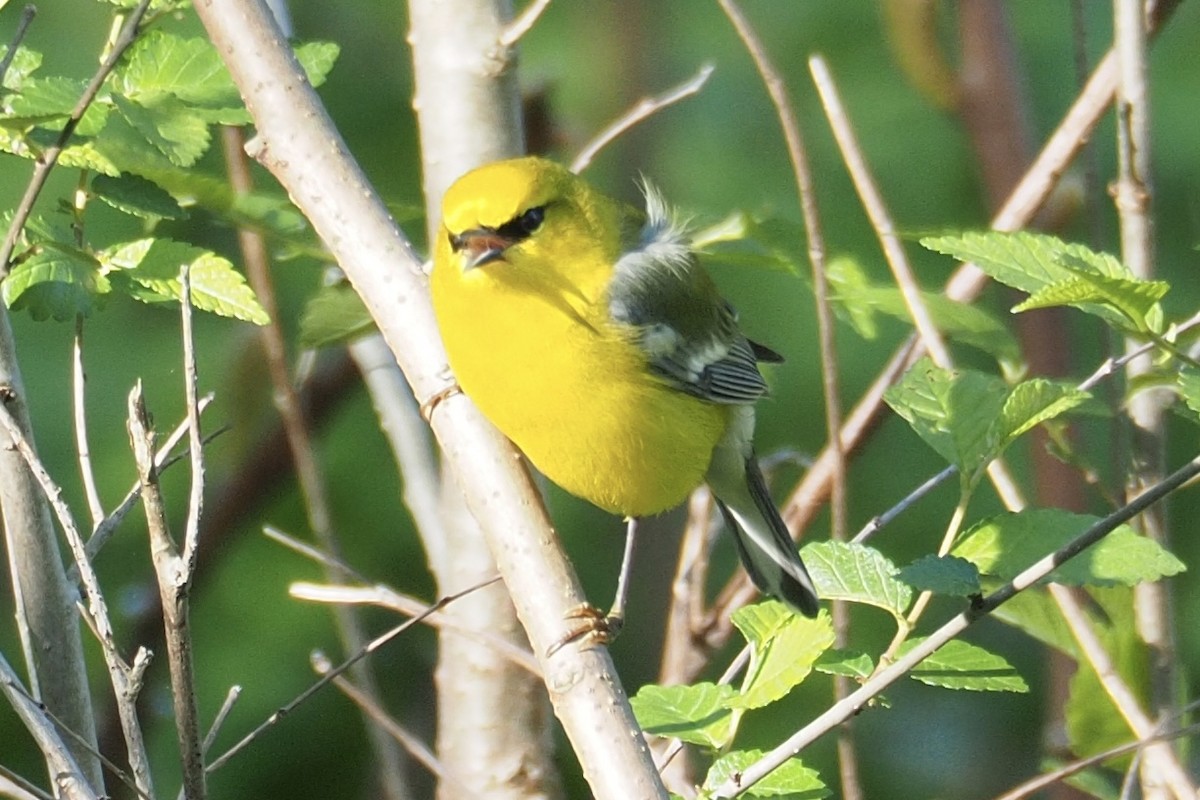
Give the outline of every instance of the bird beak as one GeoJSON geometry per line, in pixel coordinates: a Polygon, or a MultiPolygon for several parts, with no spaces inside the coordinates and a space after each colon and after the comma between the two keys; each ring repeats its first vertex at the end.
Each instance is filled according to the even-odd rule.
{"type": "Polygon", "coordinates": [[[464,253],[465,272],[501,258],[512,242],[494,230],[487,228],[465,230],[462,234],[451,235],[451,246],[454,251],[464,253]]]}

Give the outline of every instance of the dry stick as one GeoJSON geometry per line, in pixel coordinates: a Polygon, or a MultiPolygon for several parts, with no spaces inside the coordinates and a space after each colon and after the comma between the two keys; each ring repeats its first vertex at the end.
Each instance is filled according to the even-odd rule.
{"type": "Polygon", "coordinates": [[[141,485],[141,497],[146,516],[152,557],[162,607],[176,729],[183,771],[184,792],[188,800],[201,800],[206,791],[202,773],[197,780],[196,769],[203,773],[202,738],[199,733],[188,609],[191,574],[169,531],[164,500],[153,460],[154,436],[139,382],[130,393],[128,401],[128,426],[131,445],[141,485]]]}
{"type": "Polygon", "coordinates": [[[1111,759],[1139,751],[1154,743],[1172,740],[1200,733],[1200,724],[1195,724],[1177,730],[1164,733],[1158,733],[1146,738],[1115,747],[1089,757],[1072,762],[1052,771],[1031,779],[996,797],[992,800],[1023,800],[1041,790],[1094,766],[1098,766],[1111,759]]]}
{"type": "Polygon", "coordinates": [[[99,796],[91,789],[87,778],[76,761],[69,746],[64,742],[44,706],[32,698],[22,685],[18,676],[4,657],[0,653],[0,690],[7,698],[12,707],[33,738],[46,761],[58,795],[69,800],[98,800],[99,796]]]}
{"type": "Polygon", "coordinates": [[[23,777],[1,764],[0,765],[0,796],[9,797],[13,800],[55,800],[53,796],[30,782],[23,777]]]}
{"type": "MultiPolygon", "coordinates": [[[[1114,0],[1114,38],[1118,61],[1118,82],[1116,106],[1118,176],[1113,194],[1120,228],[1122,260],[1136,277],[1147,281],[1154,277],[1154,229],[1152,213],[1151,141],[1146,31],[1142,0],[1114,0]]],[[[1134,588],[1137,631],[1150,653],[1150,702],[1156,716],[1165,717],[1173,707],[1178,685],[1176,643],[1168,584],[1164,582],[1144,582],[1134,588]]],[[[1171,397],[1167,391],[1142,388],[1128,399],[1129,447],[1125,495],[1130,498],[1161,478],[1165,471],[1166,457],[1164,416],[1171,397]]],[[[1163,742],[1145,750],[1141,775],[1143,795],[1151,800],[1163,797],[1162,779],[1156,769],[1156,754],[1175,750],[1163,742]]],[[[1135,527],[1160,546],[1170,549],[1165,509],[1154,508],[1135,522],[1135,527]]],[[[1151,354],[1132,359],[1127,366],[1128,384],[1133,385],[1155,370],[1151,354]]],[[[1137,349],[1141,343],[1127,338],[1125,351],[1137,349]]]]}
{"type": "Polygon", "coordinates": [[[580,173],[587,168],[601,150],[616,139],[641,122],[665,108],[698,93],[705,85],[715,68],[712,63],[704,63],[695,75],[686,81],[658,95],[643,98],[631,108],[599,133],[580,150],[570,165],[570,170],[575,173],[580,173]]]}
{"type": "Polygon", "coordinates": [[[35,162],[33,174],[23,196],[14,213],[12,221],[0,249],[0,280],[8,274],[11,258],[20,234],[50,173],[85,112],[97,96],[103,84],[127,49],[137,38],[139,26],[150,5],[151,0],[140,0],[139,4],[131,11],[107,56],[89,82],[69,116],[55,143],[41,152],[35,162]]]}
{"type": "MultiPolygon", "coordinates": [[[[466,786],[441,764],[434,753],[414,734],[405,728],[373,699],[344,677],[335,677],[332,684],[357,706],[366,718],[370,719],[434,776],[439,780],[450,784],[457,796],[466,798],[473,794],[472,789],[466,786]]],[[[315,650],[310,659],[314,670],[319,676],[328,673],[334,666],[325,654],[315,650]]]]}
{"type": "Polygon", "coordinates": [[[23,40],[37,12],[36,5],[26,5],[23,9],[13,36],[10,41],[4,56],[0,61],[0,83],[1,85],[17,52],[18,47],[23,40]]]}
{"type": "Polygon", "coordinates": [[[1200,474],[1200,457],[1197,457],[1123,507],[1094,523],[1076,538],[1033,564],[1009,582],[950,620],[898,660],[876,674],[843,701],[830,708],[758,762],[718,788],[713,797],[732,797],[748,788],[828,731],[853,716],[882,691],[905,675],[923,660],[1021,591],[1035,585],[1064,563],[1093,545],[1119,526],[1167,496],[1200,474]]]}
{"type": "Polygon", "coordinates": [[[504,47],[509,48],[513,46],[526,34],[531,30],[550,4],[551,0],[531,0],[524,10],[505,29],[500,38],[500,44],[504,47]]]}
{"type": "MultiPolygon", "coordinates": [[[[268,323],[258,329],[273,391],[273,401],[283,426],[310,529],[325,550],[336,554],[339,550],[324,474],[318,461],[298,393],[287,363],[287,348],[280,322],[269,256],[263,234],[245,226],[238,226],[238,239],[248,279],[254,292],[268,317],[268,323]]],[[[400,800],[412,794],[406,780],[403,754],[385,732],[364,719],[384,797],[400,800]]],[[[254,188],[247,157],[244,151],[245,139],[242,130],[226,127],[222,131],[226,167],[234,193],[248,195],[254,188]]],[[[367,639],[362,623],[354,609],[337,605],[333,610],[335,626],[344,652],[355,652],[367,639]]],[[[361,689],[380,703],[378,683],[368,661],[354,666],[354,678],[361,689]]],[[[326,565],[326,578],[332,582],[345,582],[347,573],[326,565]]]]}
{"type": "MultiPolygon", "coordinates": [[[[144,648],[139,648],[132,664],[126,664],[119,654],[113,629],[97,576],[89,561],[81,534],[70,510],[62,498],[62,489],[52,479],[24,434],[19,423],[5,403],[0,402],[0,425],[6,429],[15,447],[52,507],[66,538],[79,572],[87,603],[86,620],[100,642],[116,698],[120,722],[137,791],[144,796],[153,797],[153,787],[142,733],[137,716],[136,703],[150,655],[144,648]]],[[[85,746],[94,751],[94,745],[80,737],[85,746]]]]}
{"type": "MultiPolygon", "coordinates": [[[[784,82],[750,23],[734,0],[719,0],[720,5],[748,51],[765,86],[780,123],[796,186],[808,244],[808,255],[813,279],[827,439],[832,457],[830,506],[831,512],[831,540],[844,541],[847,535],[846,458],[841,439],[842,419],[834,318],[830,303],[826,273],[825,247],[814,182],[799,122],[784,82]]],[[[852,726],[848,724],[839,730],[837,741],[838,760],[842,797],[855,800],[863,795],[853,740],[852,726]]],[[[832,603],[832,617],[836,647],[845,648],[849,642],[849,607],[843,600],[832,603]]],[[[847,676],[835,675],[832,683],[835,703],[850,692],[851,682],[847,676]]]]}
{"type": "MultiPolygon", "coordinates": [[[[140,482],[135,479],[133,486],[128,490],[121,503],[109,514],[96,527],[86,544],[86,552],[90,560],[94,559],[139,499],[141,490],[140,482]]],[[[188,432],[188,421],[185,417],[175,428],[155,453],[155,469],[160,473],[183,457],[187,452],[171,455],[171,451],[188,432]]],[[[210,393],[199,400],[199,411],[202,415],[214,399],[214,395],[210,393]]],[[[203,439],[205,446],[216,437],[229,429],[222,427],[203,439]]],[[[77,582],[78,578],[75,566],[67,573],[72,582],[77,582]]]]}
{"type": "Polygon", "coordinates": [[[491,583],[476,585],[457,593],[445,596],[426,608],[424,612],[398,625],[367,643],[361,649],[333,668],[323,674],[319,679],[289,702],[278,709],[207,766],[206,772],[214,772],[229,762],[234,756],[323,688],[345,672],[357,662],[378,650],[402,633],[459,598],[466,596],[491,583]]]}
{"type": "MultiPolygon", "coordinates": [[[[258,157],[272,170],[324,240],[366,304],[421,402],[434,397],[449,386],[444,356],[419,262],[351,158],[262,3],[251,0],[212,0],[195,8],[243,95],[259,131],[258,157]]],[[[550,658],[545,650],[566,633],[565,613],[586,599],[576,575],[563,553],[528,474],[510,447],[464,396],[453,396],[439,404],[431,420],[442,447],[445,465],[458,477],[512,596],[532,646],[541,663],[550,698],[598,799],[665,796],[643,739],[628,735],[637,726],[607,651],[563,648],[550,658]]],[[[419,96],[417,102],[434,103],[438,98],[419,96]]]]}
{"type": "Polygon", "coordinates": [[[241,694],[243,688],[239,685],[232,685],[228,691],[202,743],[202,752],[206,754],[214,742],[221,728],[224,724],[241,694]]]}

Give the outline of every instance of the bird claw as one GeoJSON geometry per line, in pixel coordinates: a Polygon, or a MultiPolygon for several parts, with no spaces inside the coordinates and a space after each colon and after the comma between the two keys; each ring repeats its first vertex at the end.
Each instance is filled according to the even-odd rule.
{"type": "Polygon", "coordinates": [[[572,628],[569,632],[548,648],[547,657],[552,656],[568,644],[578,642],[580,649],[589,649],[610,644],[617,637],[624,625],[623,615],[619,613],[605,613],[589,603],[583,603],[570,611],[564,616],[568,620],[578,620],[579,624],[572,628]]]}

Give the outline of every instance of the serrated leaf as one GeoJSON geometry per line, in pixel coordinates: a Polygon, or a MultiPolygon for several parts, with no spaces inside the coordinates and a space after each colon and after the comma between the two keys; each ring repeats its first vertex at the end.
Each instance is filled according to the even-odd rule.
{"type": "Polygon", "coordinates": [[[199,37],[182,37],[159,30],[152,30],[139,37],[126,56],[126,64],[115,77],[115,83],[121,93],[132,99],[170,94],[192,105],[212,109],[224,108],[237,109],[242,105],[236,86],[212,44],[206,39],[199,37]]]}
{"type": "Polygon", "coordinates": [[[718,749],[727,745],[733,734],[733,714],[725,705],[727,699],[737,693],[732,686],[701,682],[693,685],[671,686],[644,685],[630,701],[639,724],[646,732],[665,737],[673,737],[690,743],[718,749]]]}
{"type": "Polygon", "coordinates": [[[125,280],[130,295],[144,302],[180,301],[183,293],[178,274],[184,264],[189,265],[192,304],[199,309],[262,325],[270,320],[242,276],[229,261],[207,250],[167,239],[143,239],[111,248],[101,254],[101,260],[113,280],[125,280]]]}
{"type": "MultiPolygon", "coordinates": [[[[3,87],[13,91],[20,91],[23,87],[24,82],[41,66],[43,58],[41,53],[19,45],[3,77],[3,87]]],[[[7,57],[9,50],[9,45],[3,43],[0,47],[0,58],[7,57]]]]}
{"type": "MultiPolygon", "coordinates": [[[[768,797],[777,800],[818,800],[833,794],[821,780],[817,772],[804,766],[798,758],[791,758],[744,793],[740,797],[768,797]]],[[[764,754],[760,750],[731,751],[716,760],[705,779],[704,788],[711,792],[762,759],[764,754]]]]}
{"type": "Polygon", "coordinates": [[[992,612],[991,616],[1029,635],[1035,639],[1073,658],[1078,657],[1078,645],[1057,604],[1043,587],[1030,587],[1014,596],[992,612]]]}
{"type": "Polygon", "coordinates": [[[78,315],[88,316],[97,306],[97,297],[110,291],[109,282],[101,273],[98,263],[84,252],[64,246],[48,245],[15,266],[0,286],[5,304],[15,310],[25,308],[37,320],[52,318],[61,321],[72,320],[78,315]]]}
{"type": "Polygon", "coordinates": [[[928,249],[976,264],[987,274],[999,282],[1032,294],[1049,285],[1070,278],[1075,274],[1062,263],[1063,255],[1075,256],[1088,265],[1098,274],[1129,278],[1133,276],[1118,260],[1107,254],[1097,253],[1079,244],[1068,244],[1053,236],[1025,231],[1011,232],[986,231],[922,238],[920,243],[928,249]]]}
{"type": "Polygon", "coordinates": [[[895,578],[896,566],[875,549],[864,545],[831,541],[810,543],[801,549],[802,556],[820,597],[827,600],[844,600],[872,605],[888,611],[898,618],[904,614],[912,599],[912,589],[895,578]]]}
{"type": "MultiPolygon", "coordinates": [[[[1001,514],[984,520],[968,531],[951,552],[974,563],[982,573],[1010,580],[1038,560],[1061,547],[1098,521],[1097,517],[1075,514],[1059,509],[1027,509],[1020,512],[1001,514]]],[[[1131,585],[1144,581],[1151,581],[1177,574],[1186,568],[1181,561],[1153,541],[1139,535],[1126,525],[1121,525],[1099,542],[1055,569],[1046,580],[1069,585],[1087,585],[1098,586],[1131,585]]]]}
{"type": "Polygon", "coordinates": [[[762,707],[784,696],[808,676],[817,657],[833,644],[834,636],[829,615],[823,611],[815,620],[795,614],[778,601],[769,600],[739,609],[732,617],[732,621],[741,631],[751,646],[751,657],[741,691],[727,699],[728,708],[749,709],[762,707]]]}
{"type": "MultiPolygon", "coordinates": [[[[955,638],[950,641],[916,666],[908,675],[914,679],[926,684],[943,688],[973,691],[998,691],[1024,693],[1029,691],[1027,683],[1004,658],[980,647],[955,638]]],[[[898,651],[898,655],[903,656],[924,640],[924,636],[907,640],[898,651]]]]}
{"type": "Polygon", "coordinates": [[[994,433],[996,451],[992,457],[998,456],[1020,436],[1038,425],[1062,415],[1090,399],[1090,394],[1070,385],[1039,378],[1023,382],[1014,387],[1005,399],[994,433]]]}
{"type": "Polygon", "coordinates": [[[1176,377],[1178,390],[1188,408],[1196,415],[1200,415],[1200,369],[1185,365],[1179,369],[1176,377]]]}
{"type": "Polygon", "coordinates": [[[335,64],[340,52],[340,47],[334,42],[308,42],[295,47],[295,56],[303,69],[310,84],[315,87],[319,87],[326,79],[335,64]]]}
{"type": "Polygon", "coordinates": [[[1142,334],[1159,332],[1163,317],[1157,303],[1169,292],[1170,285],[1162,281],[1146,281],[1085,273],[1075,275],[1046,286],[1034,293],[1027,300],[1012,307],[1014,312],[1061,306],[1072,306],[1085,309],[1095,305],[1114,310],[1115,315],[1103,314],[1105,318],[1126,330],[1142,334]]]}
{"type": "Polygon", "coordinates": [[[191,167],[208,149],[211,139],[208,123],[171,95],[144,96],[139,100],[128,99],[114,93],[113,102],[126,121],[172,163],[181,167],[191,167]]]}
{"type": "Polygon", "coordinates": [[[375,324],[353,287],[345,283],[323,286],[306,305],[300,321],[300,343],[302,347],[312,349],[349,342],[375,330],[375,324]]]}
{"type": "MultiPolygon", "coordinates": [[[[7,127],[19,129],[36,125],[46,125],[56,132],[60,131],[86,89],[86,81],[53,76],[42,78],[32,78],[25,83],[20,93],[4,99],[5,110],[3,124],[7,127]]],[[[77,136],[94,136],[103,126],[109,109],[101,104],[91,104],[74,130],[77,136]]]]}
{"type": "Polygon", "coordinates": [[[128,174],[123,174],[117,177],[98,175],[93,178],[91,187],[94,195],[107,204],[121,211],[138,217],[150,219],[183,219],[188,215],[169,193],[154,183],[140,176],[128,174]]]}
{"type": "Polygon", "coordinates": [[[951,371],[937,367],[928,358],[922,358],[900,380],[885,393],[885,400],[905,420],[923,440],[943,457],[956,466],[966,480],[972,480],[995,451],[994,423],[999,418],[1008,389],[999,378],[974,371],[951,371]]]}
{"type": "Polygon", "coordinates": [[[981,594],[981,588],[979,572],[973,563],[955,556],[937,556],[932,554],[923,557],[901,569],[895,577],[919,591],[930,591],[936,594],[955,596],[971,596],[981,594]]]}
{"type": "Polygon", "coordinates": [[[855,651],[848,650],[830,649],[821,654],[813,666],[814,670],[822,673],[849,677],[861,682],[871,675],[875,668],[875,664],[869,655],[855,651]]]}

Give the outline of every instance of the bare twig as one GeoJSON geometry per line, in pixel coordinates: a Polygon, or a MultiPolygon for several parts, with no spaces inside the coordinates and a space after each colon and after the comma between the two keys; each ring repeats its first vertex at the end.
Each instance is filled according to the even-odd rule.
{"type": "Polygon", "coordinates": [[[370,641],[360,650],[335,667],[322,674],[321,678],[272,714],[207,766],[206,771],[211,773],[219,769],[268,729],[276,724],[313,696],[318,691],[348,670],[354,664],[382,647],[413,626],[422,622],[425,618],[458,599],[477,590],[479,586],[473,586],[458,593],[445,596],[419,614],[370,641]]]}
{"type": "MultiPolygon", "coordinates": [[[[136,700],[142,686],[142,679],[150,654],[140,647],[131,666],[127,665],[118,653],[113,629],[98,578],[87,557],[84,542],[70,510],[62,498],[62,489],[52,479],[25,436],[17,420],[4,403],[0,403],[0,423],[7,431],[15,448],[23,459],[56,515],[75,560],[87,600],[87,621],[99,640],[116,697],[120,721],[136,786],[143,795],[154,796],[148,761],[136,709],[136,700]]],[[[86,731],[76,731],[84,748],[96,753],[96,746],[86,735],[86,731]]],[[[68,722],[63,725],[68,730],[74,730],[68,722]]]]}
{"type": "MultiPolygon", "coordinates": [[[[324,549],[333,554],[339,550],[324,474],[317,457],[296,386],[288,366],[287,349],[281,324],[268,251],[262,233],[245,226],[239,226],[238,237],[248,279],[268,318],[268,323],[258,329],[273,391],[273,401],[283,426],[310,528],[324,549]]],[[[402,800],[412,794],[406,778],[403,754],[385,732],[366,719],[366,726],[383,795],[388,800],[402,800]]],[[[235,192],[246,195],[253,190],[253,181],[244,148],[245,136],[240,129],[225,127],[222,132],[227,172],[235,192]]],[[[336,629],[345,653],[355,651],[367,640],[361,622],[353,608],[339,606],[332,609],[336,629]]],[[[378,683],[368,662],[362,662],[354,667],[354,678],[360,689],[381,704],[378,683]]],[[[345,581],[345,573],[332,566],[326,566],[326,577],[333,582],[345,581]]]]}
{"type": "MultiPolygon", "coordinates": [[[[788,95],[787,87],[754,29],[734,0],[719,0],[720,5],[747,49],[765,86],[781,126],[798,193],[798,198],[807,237],[809,262],[813,278],[827,440],[832,458],[830,480],[831,539],[844,542],[847,534],[846,459],[841,440],[842,418],[834,319],[826,278],[825,246],[814,183],[799,121],[788,95]]],[[[839,729],[837,746],[841,791],[844,798],[856,800],[863,795],[853,743],[852,726],[848,724],[839,729]]],[[[833,605],[833,622],[836,647],[846,647],[849,640],[849,608],[843,601],[835,601],[833,605]]],[[[844,698],[850,690],[850,679],[840,675],[833,678],[833,690],[835,702],[844,698]]]]}
{"type": "Polygon", "coordinates": [[[214,742],[219,732],[241,695],[242,687],[238,685],[230,686],[230,688],[207,733],[202,744],[202,751],[206,754],[214,742]]]}
{"type": "Polygon", "coordinates": [[[1090,526],[1077,537],[1024,570],[1012,580],[946,623],[895,662],[877,673],[843,701],[834,705],[762,759],[716,790],[714,797],[732,797],[748,788],[828,731],[854,715],[873,698],[975,622],[989,614],[1018,593],[1036,584],[1064,563],[1093,545],[1119,526],[1167,496],[1200,474],[1200,457],[1197,457],[1121,508],[1090,526]]]}
{"type": "Polygon", "coordinates": [[[47,763],[58,793],[69,800],[99,800],[99,794],[89,785],[89,781],[76,761],[71,750],[62,739],[44,707],[31,697],[21,684],[18,676],[4,657],[0,653],[0,690],[7,698],[10,704],[37,744],[47,763]]]}
{"type": "Polygon", "coordinates": [[[654,114],[686,98],[696,94],[702,89],[716,67],[709,63],[704,63],[693,77],[661,94],[643,98],[628,111],[604,129],[582,148],[571,163],[570,168],[572,172],[579,173],[586,169],[602,149],[630,129],[654,114]]]}
{"type": "Polygon", "coordinates": [[[86,421],[86,376],[83,363],[83,316],[76,316],[76,327],[72,350],[72,368],[73,410],[77,456],[88,506],[91,515],[93,531],[98,528],[105,515],[99,495],[91,460],[86,421]]]}
{"type": "Polygon", "coordinates": [[[136,39],[141,22],[149,7],[152,0],[141,0],[126,19],[125,23],[100,67],[92,77],[68,118],[56,142],[44,150],[36,160],[33,174],[22,198],[14,212],[12,221],[0,249],[0,280],[8,273],[11,257],[19,236],[50,173],[85,112],[95,99],[104,83],[128,48],[136,39]]]}
{"type": "Polygon", "coordinates": [[[19,46],[23,40],[37,12],[36,6],[29,4],[24,7],[13,35],[9,42],[4,56],[0,61],[0,84],[2,84],[19,46]]]}
{"type": "Polygon", "coordinates": [[[6,767],[0,763],[0,797],[10,798],[10,800],[54,800],[53,796],[6,767]]]}
{"type": "Polygon", "coordinates": [[[505,28],[500,37],[500,44],[505,47],[512,47],[526,34],[531,30],[553,0],[530,0],[525,9],[505,28]]]}

